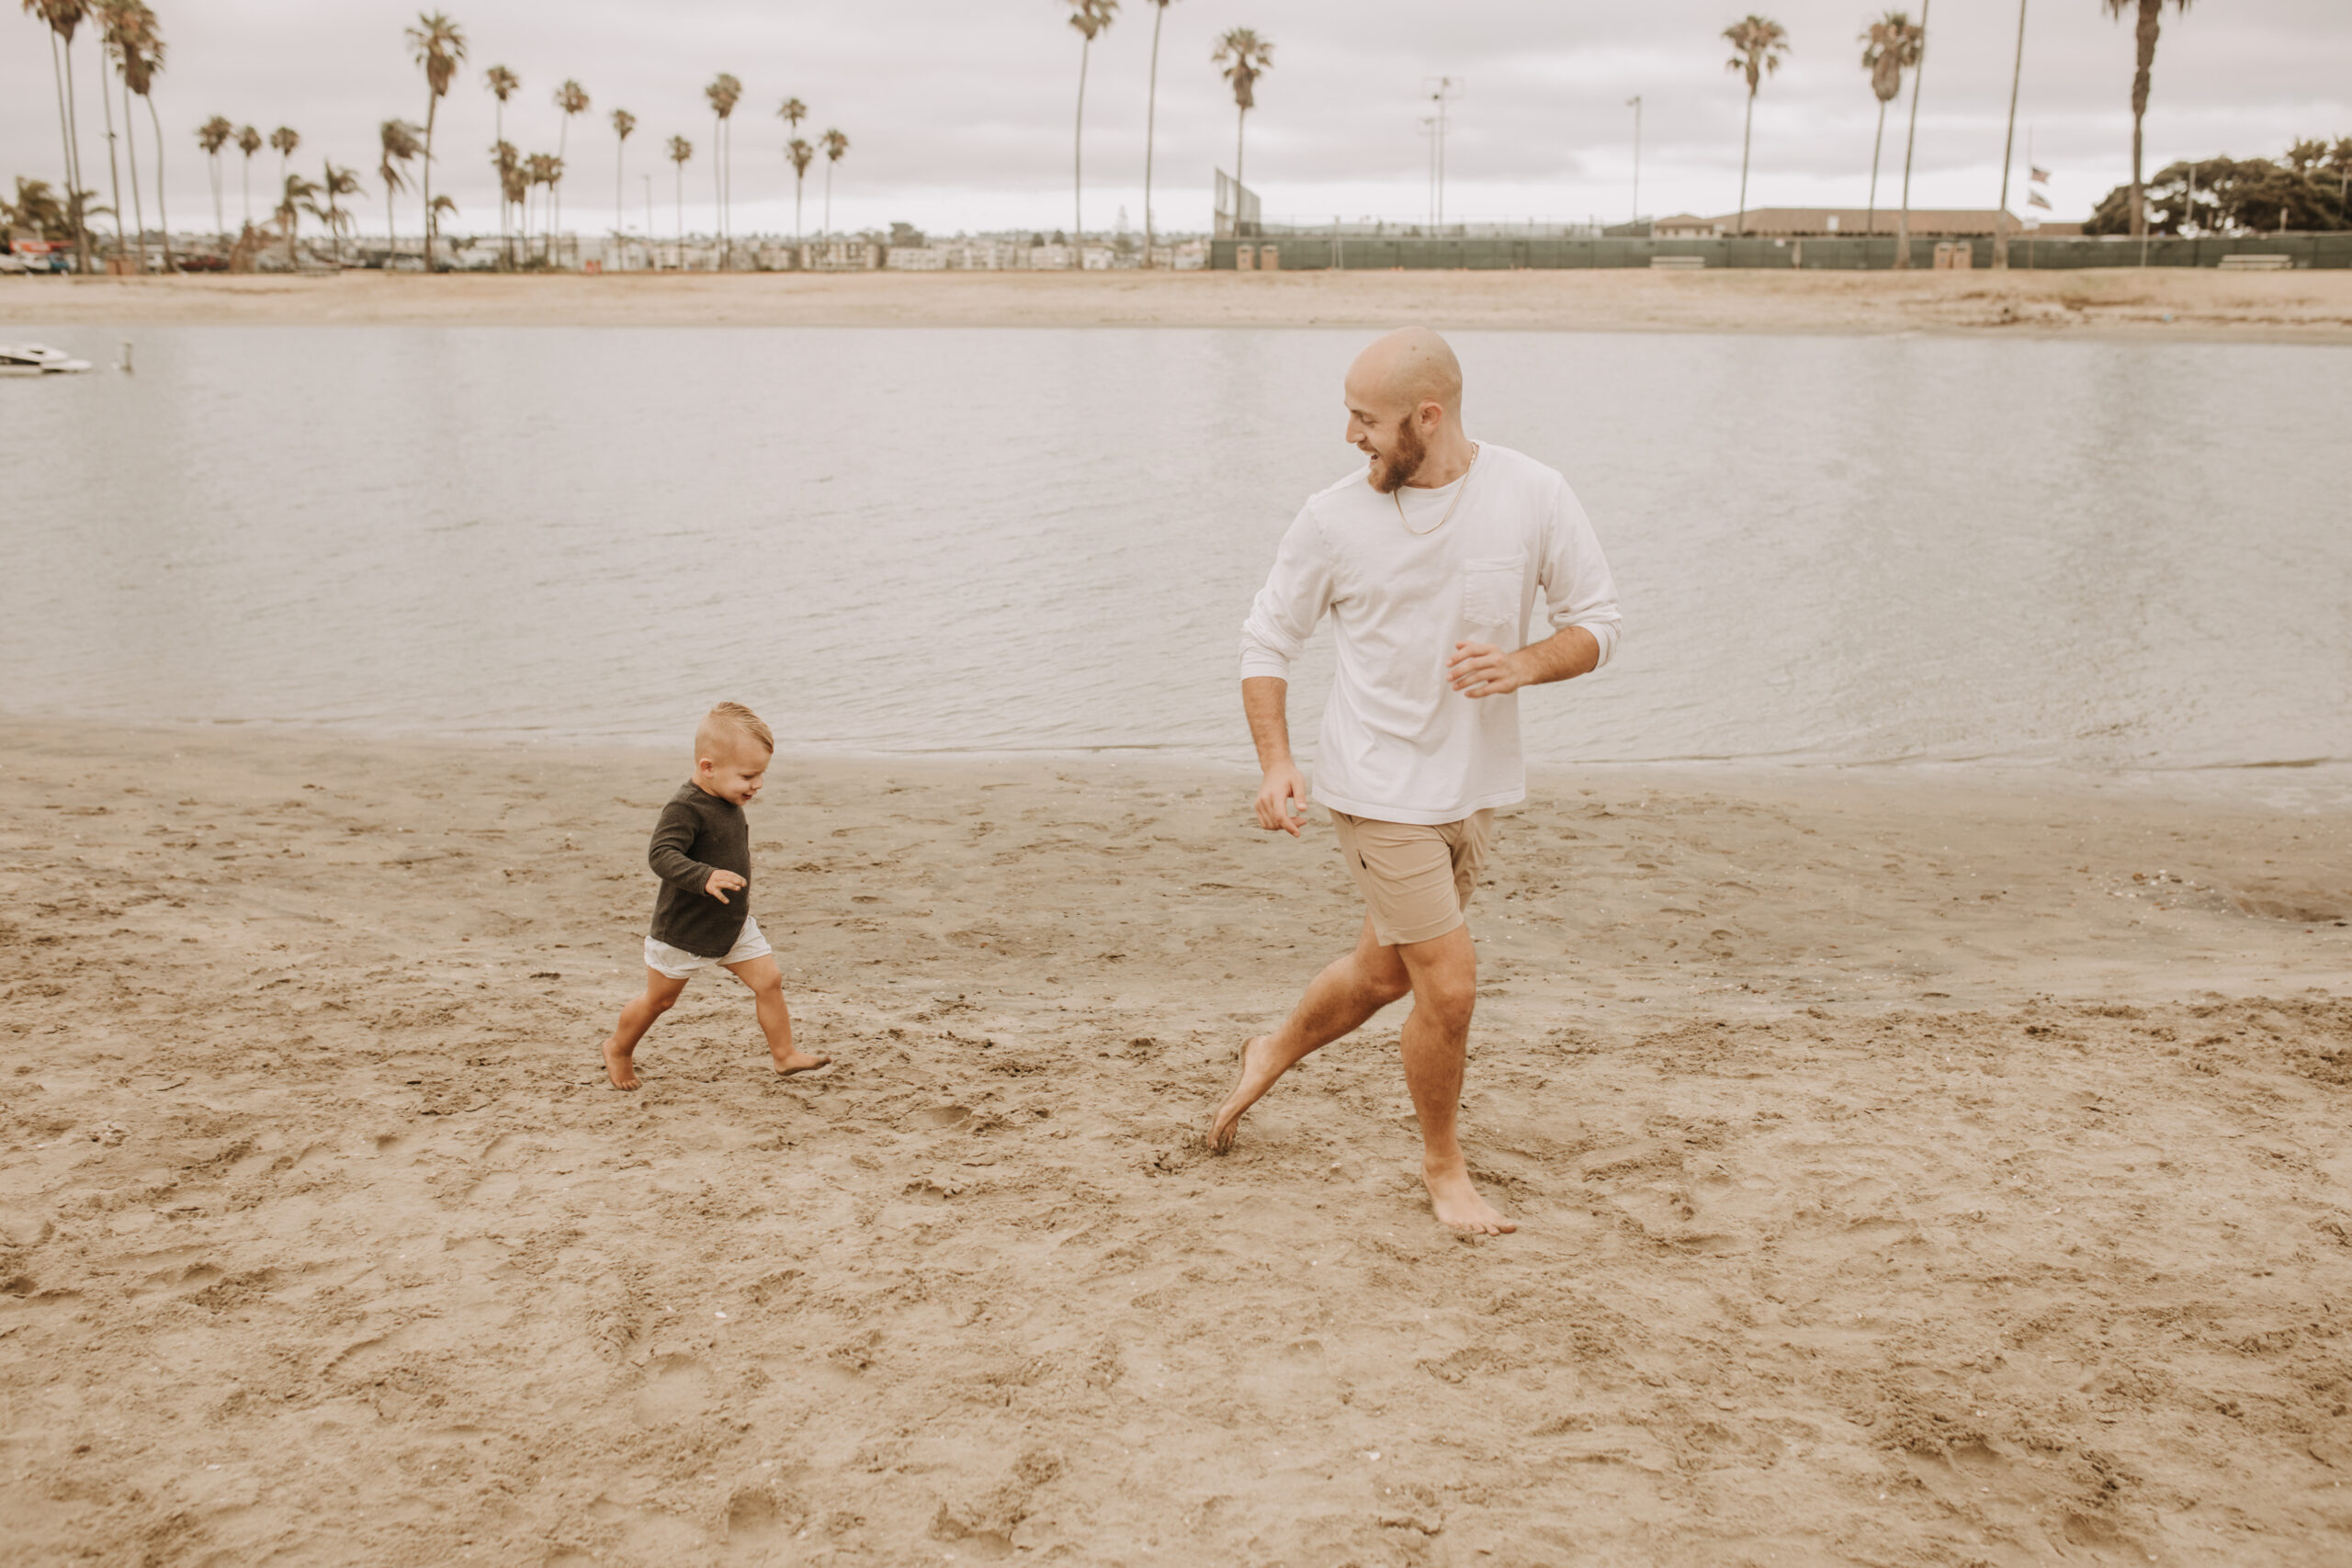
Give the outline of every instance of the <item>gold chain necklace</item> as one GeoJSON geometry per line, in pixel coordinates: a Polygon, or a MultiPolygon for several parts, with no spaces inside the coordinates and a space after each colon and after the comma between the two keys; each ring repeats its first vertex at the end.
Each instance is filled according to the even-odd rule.
{"type": "Polygon", "coordinates": [[[1466,468],[1456,494],[1436,524],[1426,529],[1415,529],[1405,513],[1401,501],[1401,488],[1390,492],[1400,520],[1408,532],[1416,536],[1425,536],[1442,528],[1451,518],[1466,491],[1469,480],[1482,450],[1481,445],[1474,444],[1472,458],[1466,468]]]}

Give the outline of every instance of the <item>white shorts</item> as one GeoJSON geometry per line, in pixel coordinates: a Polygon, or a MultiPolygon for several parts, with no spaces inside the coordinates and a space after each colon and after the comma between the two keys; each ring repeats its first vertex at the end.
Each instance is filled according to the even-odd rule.
{"type": "Polygon", "coordinates": [[[697,971],[714,965],[729,966],[772,954],[773,949],[761,931],[754,918],[748,917],[733,948],[722,957],[705,957],[647,936],[644,944],[644,961],[647,966],[671,979],[684,980],[697,971]]]}

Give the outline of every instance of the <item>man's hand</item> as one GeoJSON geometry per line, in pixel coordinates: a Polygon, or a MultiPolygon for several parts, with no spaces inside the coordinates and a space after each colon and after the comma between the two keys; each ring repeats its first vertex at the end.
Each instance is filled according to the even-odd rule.
{"type": "Polygon", "coordinates": [[[1255,804],[1258,821],[1262,829],[1269,831],[1286,831],[1294,837],[1300,836],[1299,817],[1295,813],[1306,797],[1307,791],[1306,780],[1291,763],[1282,762],[1268,769],[1255,804]]]}
{"type": "Polygon", "coordinates": [[[1529,683],[1529,677],[1518,654],[1504,652],[1490,644],[1464,641],[1455,643],[1455,650],[1449,660],[1449,679],[1453,689],[1473,699],[1507,694],[1529,683]]]}
{"type": "Polygon", "coordinates": [[[730,903],[726,896],[727,892],[741,889],[747,886],[745,879],[741,875],[730,871],[721,869],[713,871],[706,885],[705,892],[723,904],[730,903]]]}

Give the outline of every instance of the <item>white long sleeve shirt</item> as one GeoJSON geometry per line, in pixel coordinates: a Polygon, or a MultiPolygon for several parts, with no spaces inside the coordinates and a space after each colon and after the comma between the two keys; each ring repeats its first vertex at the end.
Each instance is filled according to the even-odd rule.
{"type": "Polygon", "coordinates": [[[1241,675],[1288,678],[1289,669],[1327,612],[1335,620],[1337,677],[1323,716],[1314,796],[1327,806],[1355,816],[1411,824],[1444,824],[1526,796],[1516,694],[1473,699],[1451,689],[1446,664],[1459,641],[1488,642],[1508,651],[1524,646],[1538,589],[1545,599],[1549,635],[1574,625],[1595,636],[1604,665],[1616,649],[1621,621],[1612,578],[1587,515],[1562,475],[1520,453],[1486,442],[1466,478],[1444,488],[1378,492],[1362,468],[1309,499],[1283,537],[1272,570],[1243,626],[1241,675]]]}

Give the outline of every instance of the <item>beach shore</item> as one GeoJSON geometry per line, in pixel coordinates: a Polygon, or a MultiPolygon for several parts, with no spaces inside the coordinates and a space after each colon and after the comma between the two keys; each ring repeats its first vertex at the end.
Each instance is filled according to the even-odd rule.
{"type": "Polygon", "coordinates": [[[1521,1232],[1473,1244],[1430,1221],[1389,1013],[1277,1088],[1221,1160],[1197,1142],[1243,1035],[1272,1020],[1361,919],[1326,827],[1272,841],[1248,824],[1253,779],[1202,762],[779,761],[752,814],[758,918],[779,951],[801,1039],[837,1065],[777,1080],[740,987],[701,979],[640,1049],[641,1093],[605,1089],[595,1048],[641,974],[646,832],[684,766],[667,753],[0,719],[0,1460],[9,1479],[0,1562],[859,1563],[1003,1557],[1072,1563],[2338,1562],[2352,1541],[2352,807],[2293,769],[2215,783],[1955,771],[1598,769],[1550,776],[1507,818],[1474,915],[1483,974],[1464,1125],[1475,1172],[1521,1232]]]}
{"type": "Polygon", "coordinates": [[[0,279],[0,324],[208,325],[211,324],[1340,327],[1363,329],[1417,320],[1444,330],[1647,331],[1792,333],[1973,333],[2004,335],[2123,335],[2158,340],[2352,343],[2352,272],[2223,273],[2204,269],[2122,268],[2064,272],[1780,273],[1736,269],[1679,274],[1633,271],[1184,273],[695,274],[515,276],[353,272],[336,276],[0,279]]]}

